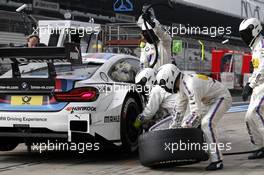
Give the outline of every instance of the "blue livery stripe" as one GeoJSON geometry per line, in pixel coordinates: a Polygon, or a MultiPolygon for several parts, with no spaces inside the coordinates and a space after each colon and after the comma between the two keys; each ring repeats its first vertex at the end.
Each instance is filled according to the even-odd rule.
{"type": "Polygon", "coordinates": [[[31,111],[35,112],[33,111],[42,111],[46,112],[59,111],[65,108],[65,106],[69,103],[58,103],[45,105],[37,106],[24,105],[22,106],[16,106],[8,104],[0,103],[0,111],[8,111],[12,112],[17,111],[24,111],[26,112],[31,111]]]}

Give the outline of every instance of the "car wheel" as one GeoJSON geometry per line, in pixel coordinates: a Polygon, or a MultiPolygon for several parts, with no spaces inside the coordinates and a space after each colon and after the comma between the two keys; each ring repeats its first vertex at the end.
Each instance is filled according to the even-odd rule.
{"type": "Polygon", "coordinates": [[[141,135],[139,139],[139,156],[141,164],[145,166],[152,167],[171,164],[176,165],[185,165],[199,162],[200,161],[205,161],[209,159],[208,155],[202,148],[204,144],[203,132],[199,129],[195,128],[180,128],[178,129],[169,129],[153,131],[148,132],[141,135]]]}
{"type": "Polygon", "coordinates": [[[135,128],[134,128],[133,124],[136,118],[140,112],[140,108],[135,99],[131,97],[127,97],[124,102],[121,113],[121,135],[122,147],[125,151],[132,152],[136,151],[138,148],[138,138],[142,131],[135,128]]]}
{"type": "Polygon", "coordinates": [[[16,142],[11,140],[8,140],[0,138],[1,141],[0,146],[0,151],[11,151],[15,149],[18,145],[19,143],[16,142]]]}

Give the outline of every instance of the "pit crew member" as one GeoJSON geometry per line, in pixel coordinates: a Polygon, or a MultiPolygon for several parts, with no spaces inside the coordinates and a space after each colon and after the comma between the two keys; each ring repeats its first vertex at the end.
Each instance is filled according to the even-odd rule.
{"type": "Polygon", "coordinates": [[[257,159],[264,158],[264,40],[261,34],[262,26],[259,20],[255,18],[250,18],[242,21],[239,28],[240,34],[245,43],[251,48],[252,52],[252,61],[254,69],[253,73],[248,82],[244,88],[242,95],[243,100],[246,101],[251,94],[252,94],[250,101],[249,107],[245,119],[249,134],[251,138],[251,142],[259,149],[247,158],[250,159],[257,159]]]}
{"type": "Polygon", "coordinates": [[[156,55],[157,53],[158,55],[158,59],[154,67],[155,70],[158,70],[159,67],[165,64],[171,63],[175,61],[172,57],[171,50],[171,42],[172,40],[170,36],[166,31],[161,28],[161,25],[158,20],[157,20],[152,16],[151,12],[147,12],[140,16],[137,23],[140,28],[141,26],[141,34],[143,38],[144,42],[143,40],[140,45],[141,49],[141,53],[140,60],[142,69],[145,68],[151,67],[155,63],[156,55]],[[157,43],[158,53],[156,51],[155,46],[155,42],[157,43]],[[144,20],[146,21],[147,27],[145,25],[144,20]]]}
{"type": "MultiPolygon", "coordinates": [[[[167,64],[161,67],[156,77],[157,79],[157,83],[164,88],[167,92],[172,93],[179,93],[179,94],[175,108],[175,113],[170,128],[177,128],[179,123],[178,123],[177,119],[180,115],[184,115],[188,105],[190,109],[190,113],[185,117],[181,123],[181,127],[184,128],[198,127],[200,125],[205,135],[206,141],[208,145],[214,145],[218,145],[217,132],[217,125],[219,121],[223,116],[226,111],[231,107],[232,102],[232,98],[229,91],[224,85],[219,82],[212,79],[204,75],[196,74],[183,74],[175,65],[167,64]],[[204,116],[202,109],[203,109],[202,105],[208,106],[208,111],[204,116]]],[[[215,150],[209,149],[209,153],[211,161],[211,163],[207,166],[206,170],[218,170],[223,168],[223,160],[221,152],[217,146],[215,150]]]]}
{"type": "Polygon", "coordinates": [[[160,119],[169,115],[172,114],[175,104],[177,99],[176,94],[172,94],[167,92],[161,87],[158,85],[154,85],[156,81],[156,75],[154,69],[148,68],[144,68],[136,77],[136,84],[139,85],[143,86],[142,90],[146,91],[148,92],[142,92],[147,95],[148,101],[143,111],[137,118],[135,123],[134,124],[135,127],[138,128],[143,124],[143,128],[147,129],[150,121],[154,121],[155,122],[160,119]]]}

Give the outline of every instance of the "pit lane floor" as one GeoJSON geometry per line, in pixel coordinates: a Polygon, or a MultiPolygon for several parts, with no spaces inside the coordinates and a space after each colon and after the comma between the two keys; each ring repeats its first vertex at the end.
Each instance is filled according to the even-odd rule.
{"type": "MultiPolygon", "coordinates": [[[[12,175],[16,174],[21,175],[45,175],[49,174],[56,175],[86,175],[121,174],[131,175],[138,174],[160,175],[175,174],[180,175],[195,174],[200,175],[215,174],[224,175],[228,174],[237,175],[264,175],[264,159],[260,160],[247,160],[248,154],[224,156],[224,162],[225,166],[224,170],[215,172],[207,172],[203,170],[207,166],[208,162],[204,162],[186,166],[165,168],[163,169],[151,169],[141,166],[136,155],[127,155],[114,152],[102,153],[88,153],[84,155],[83,154],[59,152],[45,152],[41,154],[37,152],[35,152],[28,154],[24,145],[20,145],[17,149],[11,152],[0,152],[0,175],[12,175]]],[[[232,113],[226,114],[219,125],[219,130],[221,138],[221,142],[232,142],[232,150],[228,153],[232,152],[249,151],[253,149],[250,144],[246,129],[244,122],[244,112],[232,113]]]]}

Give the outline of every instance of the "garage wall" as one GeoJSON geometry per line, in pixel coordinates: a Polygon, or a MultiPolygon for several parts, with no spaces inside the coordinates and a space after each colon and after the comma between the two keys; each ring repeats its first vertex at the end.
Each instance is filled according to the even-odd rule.
{"type": "Polygon", "coordinates": [[[234,15],[239,15],[240,17],[241,5],[241,0],[184,0],[184,1],[200,5],[205,7],[214,9],[222,11],[226,13],[230,13],[234,15]]]}
{"type": "Polygon", "coordinates": [[[26,40],[26,38],[24,34],[20,33],[3,32],[0,32],[0,44],[2,45],[12,43],[16,45],[20,45],[25,44],[26,40]]]}

